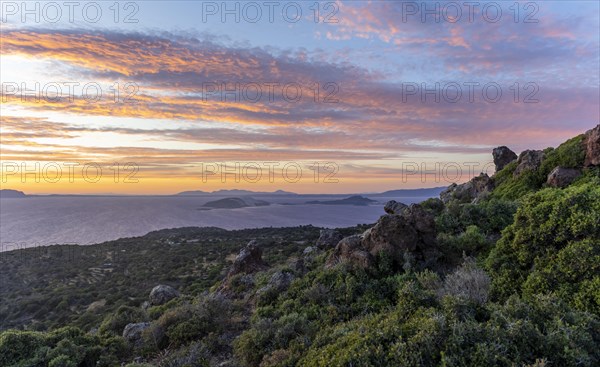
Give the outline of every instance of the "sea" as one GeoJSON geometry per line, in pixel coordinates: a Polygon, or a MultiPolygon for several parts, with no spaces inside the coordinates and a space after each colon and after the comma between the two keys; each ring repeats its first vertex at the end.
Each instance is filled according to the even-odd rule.
{"type": "Polygon", "coordinates": [[[0,251],[57,244],[94,244],[126,237],[140,236],[155,230],[182,227],[219,227],[225,229],[236,229],[309,225],[331,228],[335,228],[374,223],[384,213],[383,204],[391,199],[408,204],[420,202],[428,197],[370,197],[378,202],[366,206],[305,204],[310,200],[335,200],[343,197],[337,196],[299,196],[275,195],[258,197],[272,204],[267,206],[226,209],[202,210],[206,202],[219,199],[217,196],[29,196],[22,198],[0,198],[0,251]]]}

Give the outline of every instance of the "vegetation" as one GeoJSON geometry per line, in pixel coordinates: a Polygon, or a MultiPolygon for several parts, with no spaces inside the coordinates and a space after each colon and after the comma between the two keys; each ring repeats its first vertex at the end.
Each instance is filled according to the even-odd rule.
{"type": "Polygon", "coordinates": [[[508,227],[487,260],[487,266],[494,280],[494,291],[498,298],[503,299],[514,293],[521,291],[530,298],[538,293],[553,293],[576,308],[600,314],[600,234],[600,179],[577,186],[572,186],[563,190],[553,189],[544,189],[523,199],[523,204],[518,210],[513,224],[508,227]]]}
{"type": "Polygon", "coordinates": [[[567,141],[556,148],[548,148],[544,150],[544,158],[539,169],[524,172],[516,177],[514,176],[514,172],[517,167],[516,161],[509,164],[500,172],[495,175],[494,179],[496,187],[493,193],[493,197],[513,200],[517,200],[528,194],[540,189],[545,185],[548,174],[556,167],[559,166],[566,168],[576,168],[582,166],[585,158],[584,135],[580,135],[567,141]]]}
{"type": "MultiPolygon", "coordinates": [[[[540,168],[515,176],[516,163],[509,164],[493,177],[496,187],[490,195],[473,203],[448,202],[431,199],[421,204],[434,217],[441,257],[436,265],[424,270],[398,267],[384,251],[377,254],[368,269],[344,263],[326,267],[332,249],[303,251],[317,241],[319,230],[313,227],[229,231],[213,228],[189,228],[159,231],[144,236],[81,248],[74,246],[57,246],[3,253],[0,262],[2,280],[0,317],[0,366],[246,366],[250,367],[311,366],[600,366],[600,169],[585,169],[581,177],[564,189],[546,187],[543,179],[554,166],[580,167],[583,160],[580,135],[555,149],[547,149],[540,168]],[[251,239],[259,240],[268,269],[254,274],[226,274],[238,250],[251,239]],[[169,284],[183,294],[162,305],[147,305],[148,294],[155,284],[169,284]],[[137,342],[124,338],[122,329],[133,322],[144,326],[137,342]]],[[[363,233],[369,226],[341,229],[343,236],[363,233]]]]}

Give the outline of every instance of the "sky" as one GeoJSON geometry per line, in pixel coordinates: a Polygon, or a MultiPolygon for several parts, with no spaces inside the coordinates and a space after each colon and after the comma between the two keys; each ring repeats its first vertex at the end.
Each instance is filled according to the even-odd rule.
{"type": "Polygon", "coordinates": [[[598,1],[479,2],[349,1],[125,1],[121,2],[1,1],[1,133],[2,187],[33,193],[168,194],[189,190],[248,189],[258,191],[284,190],[305,193],[342,193],[377,192],[394,189],[446,186],[453,182],[464,182],[480,172],[493,173],[491,149],[504,144],[516,152],[554,146],[600,123],[600,10],[598,1]]]}

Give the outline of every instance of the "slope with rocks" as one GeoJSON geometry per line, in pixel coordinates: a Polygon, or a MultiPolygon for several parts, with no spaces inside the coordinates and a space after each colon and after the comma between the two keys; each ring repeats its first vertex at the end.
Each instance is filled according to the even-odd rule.
{"type": "MultiPolygon", "coordinates": [[[[76,328],[43,332],[4,331],[0,336],[0,365],[64,365],[131,366],[481,366],[595,366],[600,364],[600,228],[600,168],[598,164],[599,126],[554,148],[517,154],[502,146],[492,152],[498,171],[492,176],[481,175],[464,184],[451,186],[437,198],[408,206],[393,201],[387,204],[381,218],[374,225],[338,230],[310,230],[292,251],[276,251],[286,240],[275,241],[260,230],[246,233],[244,245],[239,241],[226,252],[231,261],[210,289],[185,286],[202,274],[198,272],[167,291],[165,303],[138,299],[107,314],[97,330],[83,331],[76,328]]],[[[215,235],[226,237],[229,232],[215,231],[215,235]]]]}

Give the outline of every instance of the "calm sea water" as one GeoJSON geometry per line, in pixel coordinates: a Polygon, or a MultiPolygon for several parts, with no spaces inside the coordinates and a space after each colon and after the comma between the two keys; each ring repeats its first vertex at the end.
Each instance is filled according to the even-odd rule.
{"type": "Polygon", "coordinates": [[[380,203],[368,206],[327,205],[311,205],[301,204],[308,200],[324,200],[335,199],[331,197],[308,198],[304,197],[259,197],[273,204],[269,206],[234,209],[198,210],[205,202],[218,199],[214,197],[30,197],[18,199],[0,199],[0,252],[19,247],[28,247],[63,243],[92,244],[125,237],[140,236],[154,230],[191,226],[214,226],[226,229],[234,229],[268,227],[284,227],[310,224],[322,227],[343,227],[366,223],[374,223],[383,213],[383,203],[390,199],[408,203],[419,202],[427,198],[373,198],[380,203]],[[292,202],[298,205],[284,205],[292,202]]]}

